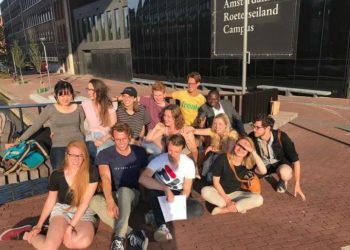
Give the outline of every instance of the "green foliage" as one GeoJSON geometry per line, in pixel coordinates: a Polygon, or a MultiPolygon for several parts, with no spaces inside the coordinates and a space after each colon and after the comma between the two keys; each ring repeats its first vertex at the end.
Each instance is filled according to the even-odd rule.
{"type": "Polygon", "coordinates": [[[24,67],[24,63],[25,57],[21,48],[19,47],[18,42],[19,41],[15,40],[12,49],[11,47],[11,52],[13,56],[13,59],[15,63],[16,68],[18,68],[21,76],[21,83],[24,83],[22,73],[22,67],[24,67]]]}
{"type": "Polygon", "coordinates": [[[40,68],[42,63],[42,56],[38,46],[31,40],[29,46],[29,53],[30,59],[37,71],[38,72],[40,72],[40,68]]]}

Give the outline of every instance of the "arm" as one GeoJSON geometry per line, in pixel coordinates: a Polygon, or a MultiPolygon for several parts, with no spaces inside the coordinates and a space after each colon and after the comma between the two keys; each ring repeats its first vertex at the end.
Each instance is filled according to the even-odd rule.
{"type": "Polygon", "coordinates": [[[161,143],[161,138],[163,135],[165,131],[165,127],[163,123],[159,122],[160,123],[157,123],[155,127],[147,134],[146,139],[147,142],[152,142],[156,144],[161,150],[163,147],[161,143]]]}
{"type": "Polygon", "coordinates": [[[37,120],[21,135],[19,139],[22,140],[26,140],[41,128],[46,121],[50,118],[50,113],[52,113],[52,107],[46,107],[40,114],[37,120]]]}
{"type": "Polygon", "coordinates": [[[143,185],[145,187],[149,189],[159,190],[164,192],[166,196],[168,201],[171,202],[174,200],[174,195],[169,187],[159,182],[152,177],[154,173],[153,169],[147,168],[142,172],[142,173],[140,177],[139,178],[139,183],[143,185]]]}
{"type": "Polygon", "coordinates": [[[85,135],[85,131],[86,132],[84,127],[85,115],[83,108],[82,108],[80,104],[77,108],[79,109],[79,117],[80,125],[79,123],[80,130],[83,135],[85,135]]]}
{"type": "Polygon", "coordinates": [[[293,163],[294,170],[295,182],[294,196],[296,197],[299,194],[304,202],[307,199],[301,189],[300,184],[300,174],[301,166],[300,161],[297,161],[293,163]]]}
{"type": "Polygon", "coordinates": [[[112,193],[112,186],[111,175],[110,170],[108,165],[99,165],[98,168],[102,183],[102,187],[105,199],[106,199],[107,207],[107,212],[109,216],[113,218],[117,218],[119,214],[118,208],[114,200],[112,193]]]}
{"type": "Polygon", "coordinates": [[[202,129],[194,129],[194,132],[192,132],[196,135],[209,136],[210,136],[212,132],[211,133],[211,128],[204,128],[202,129]]]}
{"type": "Polygon", "coordinates": [[[260,175],[265,175],[267,173],[267,169],[261,158],[254,149],[252,152],[251,152],[255,161],[256,165],[255,172],[260,175]]]}
{"type": "Polygon", "coordinates": [[[194,136],[192,133],[183,134],[182,132],[183,137],[184,136],[186,143],[186,144],[192,155],[194,162],[197,163],[198,157],[198,151],[194,136]]]}
{"type": "MultiPolygon", "coordinates": [[[[117,123],[117,118],[115,110],[112,107],[111,110],[109,112],[109,116],[110,122],[109,127],[111,127],[115,124],[117,123]]],[[[98,147],[104,144],[107,140],[111,138],[111,134],[109,133],[106,134],[106,135],[99,139],[95,140],[95,146],[98,147]]]]}
{"type": "Polygon", "coordinates": [[[230,197],[226,194],[222,187],[220,183],[220,176],[213,176],[213,185],[214,187],[222,198],[223,198],[226,204],[226,207],[231,206],[229,205],[233,204],[233,202],[230,197]]]}
{"type": "Polygon", "coordinates": [[[188,198],[190,194],[191,193],[193,180],[188,178],[184,178],[183,187],[183,189],[182,194],[186,196],[186,198],[188,198]]]}

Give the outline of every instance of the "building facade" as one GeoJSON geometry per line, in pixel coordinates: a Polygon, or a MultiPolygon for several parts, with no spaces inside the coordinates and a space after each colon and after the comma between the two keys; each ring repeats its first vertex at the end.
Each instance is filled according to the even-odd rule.
{"type": "MultiPolygon", "coordinates": [[[[130,25],[133,77],[174,81],[184,81],[186,74],[191,71],[199,71],[203,77],[203,81],[221,84],[241,85],[242,59],[211,59],[211,0],[129,0],[130,25]]],[[[306,0],[300,1],[298,37],[296,57],[292,59],[252,59],[248,66],[247,81],[248,89],[260,84],[333,91],[332,95],[338,97],[347,97],[349,88],[350,30],[350,1],[336,0],[306,0]]]]}

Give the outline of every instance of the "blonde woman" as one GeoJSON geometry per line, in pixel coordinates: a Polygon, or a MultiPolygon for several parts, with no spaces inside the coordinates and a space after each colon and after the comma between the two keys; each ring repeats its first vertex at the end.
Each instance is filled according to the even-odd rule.
{"type": "Polygon", "coordinates": [[[240,190],[241,182],[236,177],[232,168],[234,167],[237,174],[240,179],[243,179],[247,172],[252,169],[256,164],[255,171],[258,174],[265,174],[267,170],[263,162],[254,149],[254,142],[248,137],[240,137],[237,141],[231,153],[225,154],[221,154],[215,161],[212,167],[213,179],[213,186],[204,187],[201,191],[202,197],[208,202],[216,206],[212,212],[212,215],[237,212],[244,213],[248,210],[263,205],[263,197],[259,194],[240,190]]]}
{"type": "MultiPolygon", "coordinates": [[[[214,120],[211,128],[199,129],[195,129],[191,127],[188,131],[194,133],[195,135],[208,136],[210,137],[210,144],[206,149],[204,155],[204,159],[202,165],[202,175],[206,177],[212,164],[219,154],[229,152],[231,152],[236,141],[238,137],[237,131],[231,128],[231,124],[227,115],[222,113],[215,116],[214,120]]],[[[206,180],[211,181],[211,176],[208,176],[206,180]]]]}
{"type": "Polygon", "coordinates": [[[88,207],[89,202],[96,190],[98,181],[98,176],[97,169],[90,166],[89,155],[84,141],[80,140],[76,140],[69,143],[66,150],[63,167],[52,172],[49,181],[49,193],[44,206],[37,225],[33,227],[31,231],[24,234],[23,239],[27,241],[37,249],[58,249],[62,243],[68,248],[72,248],[76,249],[87,248],[92,242],[95,232],[94,226],[95,222],[94,214],[88,207]],[[50,215],[50,222],[46,236],[39,234],[45,221],[50,215]]]}

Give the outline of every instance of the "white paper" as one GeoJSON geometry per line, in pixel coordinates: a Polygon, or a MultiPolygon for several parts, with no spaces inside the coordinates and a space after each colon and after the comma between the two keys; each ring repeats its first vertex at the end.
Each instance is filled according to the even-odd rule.
{"type": "Polygon", "coordinates": [[[166,196],[159,196],[158,199],[164,218],[166,222],[176,220],[183,220],[187,219],[186,200],[186,196],[184,195],[175,195],[174,200],[173,202],[169,202],[166,200],[166,196]]]}

